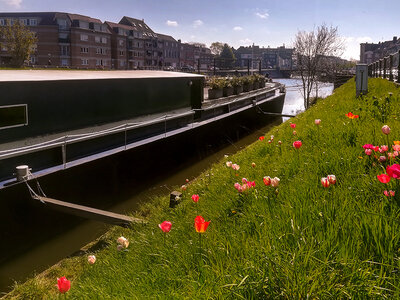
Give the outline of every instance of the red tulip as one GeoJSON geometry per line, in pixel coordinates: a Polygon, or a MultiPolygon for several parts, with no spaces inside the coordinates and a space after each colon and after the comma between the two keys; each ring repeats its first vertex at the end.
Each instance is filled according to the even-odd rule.
{"type": "Polygon", "coordinates": [[[330,183],[327,177],[323,177],[322,179],[321,177],[321,183],[323,187],[328,188],[330,185],[330,183]]]}
{"type": "Polygon", "coordinates": [[[391,177],[389,175],[385,174],[380,174],[382,175],[377,175],[378,180],[382,183],[388,183],[390,181],[391,177]]]}
{"type": "Polygon", "coordinates": [[[298,149],[302,146],[302,142],[300,141],[295,141],[293,144],[293,146],[297,149],[298,149]]]}
{"type": "Polygon", "coordinates": [[[293,129],[296,128],[296,124],[294,123],[290,123],[290,127],[293,129]]]}
{"type": "Polygon", "coordinates": [[[57,286],[60,293],[66,293],[70,288],[71,287],[69,279],[68,281],[64,275],[63,277],[59,278],[57,278],[57,286]]]}
{"type": "Polygon", "coordinates": [[[192,198],[193,201],[197,203],[199,200],[199,195],[197,194],[193,194],[191,198],[192,198]]]}
{"type": "Polygon", "coordinates": [[[172,224],[170,221],[165,221],[158,225],[160,228],[164,233],[168,233],[171,230],[172,224]]]}
{"type": "Polygon", "coordinates": [[[208,225],[209,225],[210,221],[206,222],[202,216],[197,216],[195,219],[195,226],[196,232],[200,233],[204,233],[207,229],[208,225]]]}
{"type": "Polygon", "coordinates": [[[347,117],[351,119],[355,119],[359,118],[359,115],[354,115],[353,113],[349,112],[350,113],[346,114],[347,117]]]}
{"type": "Polygon", "coordinates": [[[270,176],[265,176],[264,178],[263,176],[263,181],[266,186],[272,185],[271,184],[271,180],[270,176]]]}
{"type": "Polygon", "coordinates": [[[398,164],[394,164],[391,166],[387,166],[386,171],[389,176],[396,179],[400,179],[400,165],[398,164]]]}
{"type": "Polygon", "coordinates": [[[261,141],[265,139],[265,137],[264,136],[260,136],[259,139],[261,141]]]}
{"type": "Polygon", "coordinates": [[[336,176],[334,175],[328,175],[327,178],[330,184],[335,184],[336,182],[336,176]]]}

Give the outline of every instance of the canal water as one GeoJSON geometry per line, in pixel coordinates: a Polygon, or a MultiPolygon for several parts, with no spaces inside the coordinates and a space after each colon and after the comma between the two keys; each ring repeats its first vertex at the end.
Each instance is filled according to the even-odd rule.
{"type": "MultiPolygon", "coordinates": [[[[104,200],[111,201],[114,205],[106,207],[111,211],[123,213],[131,212],[138,208],[140,203],[159,195],[168,195],[174,187],[184,185],[186,178],[192,180],[224,156],[233,154],[254,142],[272,128],[289,118],[277,118],[273,120],[266,117],[265,124],[256,128],[247,128],[246,124],[242,124],[241,129],[233,136],[226,135],[216,141],[209,141],[194,152],[182,149],[182,153],[178,153],[178,158],[167,156],[177,161],[167,165],[160,162],[159,169],[152,167],[151,172],[143,172],[146,168],[146,163],[130,167],[135,168],[144,176],[126,175],[121,182],[108,184],[94,179],[92,184],[87,181],[81,186],[77,185],[67,189],[62,187],[62,184],[53,188],[48,194],[55,198],[66,201],[70,198],[82,198],[95,197],[99,202],[104,200]],[[56,194],[61,190],[60,195],[56,194]]],[[[65,219],[60,218],[56,221],[51,220],[37,225],[31,232],[43,232],[39,235],[31,234],[16,237],[19,242],[10,241],[9,249],[0,254],[10,258],[0,263],[0,294],[9,291],[14,281],[20,282],[33,275],[39,273],[62,259],[71,255],[91,241],[99,237],[109,229],[109,225],[93,221],[69,220],[74,217],[65,216],[65,219]],[[41,243],[34,243],[33,239],[38,240],[41,235],[41,243]],[[14,252],[19,255],[8,255],[14,252]],[[44,233],[49,232],[53,233],[48,235],[44,233]]],[[[296,114],[304,110],[303,100],[301,93],[301,81],[294,79],[275,79],[285,84],[287,93],[285,99],[283,113],[290,114],[296,114]]],[[[319,95],[327,96],[333,92],[333,84],[320,83],[319,95]]],[[[41,181],[44,189],[53,185],[41,181]]]]}

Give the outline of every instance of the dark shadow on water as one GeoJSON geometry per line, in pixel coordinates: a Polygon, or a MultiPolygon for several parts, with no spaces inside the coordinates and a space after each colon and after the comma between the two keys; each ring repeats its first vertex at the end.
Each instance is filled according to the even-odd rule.
{"type": "MultiPolygon", "coordinates": [[[[192,179],[227,154],[232,154],[257,140],[258,136],[263,135],[272,127],[281,123],[283,119],[258,116],[252,122],[230,119],[205,129],[197,129],[179,136],[170,138],[145,146],[54,174],[40,179],[40,183],[48,197],[121,213],[132,212],[138,207],[139,203],[157,195],[167,195],[172,188],[184,184],[186,178],[192,179]]],[[[40,272],[66,256],[86,254],[106,246],[100,243],[85,251],[79,249],[105,232],[110,226],[48,209],[41,203],[31,199],[26,187],[21,184],[0,191],[0,213],[2,220],[1,228],[0,263],[0,292],[6,292],[15,280],[23,280],[35,272],[40,272]]]]}

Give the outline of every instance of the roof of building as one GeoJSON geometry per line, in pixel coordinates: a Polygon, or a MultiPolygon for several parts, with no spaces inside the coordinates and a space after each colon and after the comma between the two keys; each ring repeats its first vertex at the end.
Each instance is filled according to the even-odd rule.
{"type": "Polygon", "coordinates": [[[136,28],[140,31],[154,33],[154,31],[145,23],[143,19],[141,20],[125,16],[120,20],[120,24],[130,25],[136,28]]]}
{"type": "Polygon", "coordinates": [[[203,77],[202,75],[190,74],[178,72],[162,71],[144,71],[146,70],[135,71],[131,70],[127,71],[86,71],[70,70],[72,71],[64,70],[0,70],[0,82],[21,81],[47,81],[70,80],[91,80],[114,79],[123,79],[146,78],[162,78],[185,77],[203,77]]]}
{"type": "Polygon", "coordinates": [[[60,14],[61,13],[53,12],[11,12],[13,13],[7,12],[1,12],[0,14],[0,18],[13,18],[34,17],[39,18],[41,19],[39,23],[39,25],[56,25],[56,14],[60,14]]]}
{"type": "Polygon", "coordinates": [[[173,37],[168,35],[157,33],[156,33],[158,36],[158,38],[163,40],[168,41],[177,42],[173,37]]]}
{"type": "Polygon", "coordinates": [[[67,13],[68,17],[72,20],[79,20],[91,23],[97,23],[102,24],[104,23],[100,20],[95,18],[91,18],[91,17],[78,14],[75,14],[67,13]]]}

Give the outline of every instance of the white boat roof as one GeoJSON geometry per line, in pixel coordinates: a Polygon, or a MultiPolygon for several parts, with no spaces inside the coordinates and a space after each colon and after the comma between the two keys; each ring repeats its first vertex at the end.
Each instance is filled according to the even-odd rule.
{"type": "Polygon", "coordinates": [[[105,71],[59,70],[0,70],[0,82],[21,81],[45,81],[68,80],[86,80],[109,79],[123,79],[146,78],[180,78],[184,77],[188,78],[199,77],[205,77],[197,74],[179,72],[163,71],[140,70],[114,71],[115,70],[105,71]]]}

